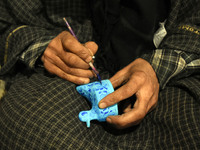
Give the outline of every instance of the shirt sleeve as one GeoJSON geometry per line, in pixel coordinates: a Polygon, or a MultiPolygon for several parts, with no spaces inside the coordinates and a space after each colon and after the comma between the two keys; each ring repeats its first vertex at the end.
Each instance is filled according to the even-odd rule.
{"type": "Polygon", "coordinates": [[[69,5],[69,1],[58,1],[26,0],[8,0],[4,1],[0,1],[0,60],[1,65],[0,70],[0,75],[3,75],[8,72],[14,68],[18,61],[20,61],[30,68],[34,68],[35,63],[38,58],[44,51],[48,45],[50,41],[60,33],[67,29],[62,17],[66,17],[68,21],[71,25],[80,42],[84,42],[88,41],[92,39],[92,35],[91,22],[88,14],[89,12],[86,7],[86,1],[80,1],[80,4],[76,1],[71,2],[72,5],[69,5]]]}
{"type": "Polygon", "coordinates": [[[187,77],[193,74],[200,73],[200,3],[195,0],[190,1],[188,0],[180,0],[176,1],[173,1],[171,5],[171,11],[167,19],[166,24],[166,28],[167,34],[162,41],[158,48],[152,52],[144,54],[140,57],[146,60],[151,64],[155,71],[157,75],[160,85],[161,89],[163,89],[169,81],[173,79],[177,79],[187,77]]]}
{"type": "Polygon", "coordinates": [[[1,67],[0,74],[5,74],[13,68],[17,61],[22,61],[29,67],[33,67],[34,63],[38,57],[45,49],[51,39],[57,35],[60,31],[56,29],[53,25],[47,22],[44,18],[42,14],[42,4],[39,0],[33,1],[28,0],[26,1],[7,0],[9,1],[0,1],[0,9],[1,13],[0,18],[0,45],[1,57],[0,55],[1,67]],[[30,2],[28,6],[26,5],[30,2]]]}
{"type": "Polygon", "coordinates": [[[151,64],[155,71],[157,75],[160,85],[161,89],[163,89],[170,80],[174,78],[177,79],[183,78],[195,73],[200,73],[200,55],[191,53],[188,53],[183,51],[173,50],[158,49],[154,51],[153,54],[145,54],[141,57],[146,60],[151,64]]]}
{"type": "Polygon", "coordinates": [[[49,36],[45,37],[45,36],[41,38],[39,38],[24,51],[23,52],[20,56],[20,60],[26,64],[27,64],[29,68],[34,69],[35,65],[35,64],[37,60],[46,48],[47,46],[54,37],[55,36],[49,36]]]}

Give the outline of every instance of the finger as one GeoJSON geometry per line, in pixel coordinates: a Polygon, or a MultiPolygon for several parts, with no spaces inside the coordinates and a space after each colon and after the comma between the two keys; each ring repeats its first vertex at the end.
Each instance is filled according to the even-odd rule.
{"type": "Polygon", "coordinates": [[[83,45],[86,47],[86,49],[87,47],[93,57],[96,53],[98,49],[98,45],[94,42],[92,41],[88,41],[90,42],[87,42],[83,45]]]}
{"type": "Polygon", "coordinates": [[[85,46],[84,46],[73,37],[69,32],[65,32],[63,37],[61,39],[62,44],[65,50],[68,51],[69,51],[75,54],[85,61],[85,62],[90,63],[88,62],[92,61],[92,58],[90,53],[85,46]]]}
{"type": "Polygon", "coordinates": [[[115,75],[110,78],[110,82],[112,83],[113,87],[114,88],[118,87],[124,83],[127,82],[128,78],[129,73],[128,75],[127,71],[128,72],[127,70],[126,72],[127,68],[126,68],[122,69],[122,70],[117,72],[115,75]]]}
{"type": "Polygon", "coordinates": [[[86,70],[73,68],[65,67],[67,68],[62,69],[64,68],[59,68],[62,70],[66,73],[69,74],[79,77],[89,78],[93,78],[94,76],[93,72],[90,70],[86,70]]]}
{"type": "Polygon", "coordinates": [[[125,85],[124,85],[112,93],[108,95],[100,101],[99,106],[101,108],[105,108],[109,106],[113,105],[121,101],[122,100],[126,99],[130,97],[136,93],[136,92],[140,87],[140,85],[135,84],[134,79],[129,80],[125,85]]]}
{"type": "Polygon", "coordinates": [[[148,106],[149,100],[147,100],[141,95],[137,93],[136,92],[137,99],[136,101],[133,109],[128,108],[126,112],[124,114],[116,116],[109,116],[107,119],[108,122],[112,124],[118,128],[126,128],[131,126],[136,125],[141,122],[141,121],[145,116],[148,112],[147,110],[148,106]]]}
{"type": "Polygon", "coordinates": [[[86,84],[90,82],[90,79],[89,78],[79,77],[72,75],[69,74],[65,72],[55,65],[46,59],[43,58],[44,63],[44,67],[48,70],[47,71],[60,77],[71,82],[75,83],[76,84],[80,84],[78,85],[82,84],[86,84]]]}
{"type": "Polygon", "coordinates": [[[77,68],[88,69],[89,67],[89,65],[79,57],[76,55],[72,53],[64,51],[64,50],[59,52],[58,54],[57,51],[54,47],[50,45],[50,46],[47,47],[43,55],[46,57],[44,58],[48,58],[52,60],[52,62],[56,62],[53,64],[57,64],[58,59],[54,57],[59,57],[64,63],[65,61],[65,64],[73,68],[77,68]]]}
{"type": "Polygon", "coordinates": [[[46,49],[43,55],[47,58],[47,57],[53,60],[54,59],[56,58],[54,57],[60,57],[58,58],[62,59],[63,62],[65,62],[65,64],[73,68],[75,68],[88,69],[89,67],[89,65],[78,56],[70,52],[66,51],[63,51],[65,50],[58,52],[60,53],[57,53],[57,49],[53,46],[53,44],[50,45],[49,43],[49,45],[46,49]]]}
{"type": "Polygon", "coordinates": [[[56,71],[56,74],[60,77],[71,82],[79,85],[84,84],[86,84],[90,82],[90,79],[88,78],[79,77],[72,75],[66,73],[58,68],[56,71]]]}
{"type": "Polygon", "coordinates": [[[138,96],[136,101],[136,105],[134,105],[134,108],[121,115],[115,116],[108,116],[107,121],[112,124],[118,128],[126,128],[131,126],[136,125],[141,122],[141,120],[145,117],[147,110],[146,112],[148,102],[143,99],[142,100],[140,96],[138,96]]]}
{"type": "Polygon", "coordinates": [[[62,59],[63,62],[64,60],[65,64],[73,68],[74,68],[88,69],[89,68],[89,64],[87,63],[78,56],[77,55],[70,52],[63,51],[62,56],[59,57],[62,59]]]}
{"type": "Polygon", "coordinates": [[[108,116],[106,119],[107,122],[114,125],[117,128],[121,129],[133,126],[134,125],[136,125],[141,122],[141,121],[145,116],[146,115],[145,111],[141,108],[135,108],[130,111],[121,115],[115,116],[108,116]]]}
{"type": "Polygon", "coordinates": [[[72,68],[66,65],[59,57],[55,56],[54,57],[53,61],[52,58],[47,57],[46,60],[50,62],[59,68],[66,73],[74,76],[81,77],[90,78],[94,77],[94,75],[92,71],[90,70],[80,69],[76,68],[72,68]]]}

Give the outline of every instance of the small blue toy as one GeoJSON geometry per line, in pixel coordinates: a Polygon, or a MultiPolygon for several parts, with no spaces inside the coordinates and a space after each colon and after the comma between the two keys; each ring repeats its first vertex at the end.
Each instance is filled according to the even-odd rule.
{"type": "Polygon", "coordinates": [[[84,85],[77,86],[76,90],[83,96],[85,97],[91,102],[92,106],[91,110],[85,111],[81,111],[79,114],[79,118],[82,122],[86,122],[88,129],[90,126],[90,120],[97,120],[101,122],[106,121],[106,118],[111,115],[118,115],[118,108],[117,104],[114,105],[106,108],[104,109],[100,109],[98,106],[99,101],[105,97],[107,95],[113,92],[114,90],[112,85],[110,81],[108,80],[102,80],[100,84],[100,82],[94,82],[84,85]]]}

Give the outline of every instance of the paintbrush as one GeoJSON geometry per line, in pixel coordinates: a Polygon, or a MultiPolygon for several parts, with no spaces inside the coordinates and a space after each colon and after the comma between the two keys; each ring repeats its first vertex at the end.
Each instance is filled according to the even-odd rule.
{"type": "MultiPolygon", "coordinates": [[[[93,62],[89,62],[89,65],[97,76],[98,79],[101,83],[101,78],[98,71],[96,69],[92,63],[93,62]]],[[[71,27],[67,21],[66,18],[63,18],[63,19],[65,22],[71,34],[78,40],[78,39],[73,31],[71,27]]]]}

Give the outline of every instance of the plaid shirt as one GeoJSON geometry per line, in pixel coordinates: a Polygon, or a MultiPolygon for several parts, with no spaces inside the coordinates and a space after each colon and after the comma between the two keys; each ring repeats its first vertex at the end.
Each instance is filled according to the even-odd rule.
{"type": "MultiPolygon", "coordinates": [[[[200,149],[200,118],[199,99],[200,95],[199,56],[200,52],[199,37],[200,13],[199,0],[171,0],[171,11],[165,25],[167,34],[157,49],[141,56],[151,63],[157,74],[161,87],[164,88],[160,93],[158,105],[155,110],[148,114],[139,125],[127,130],[115,130],[106,124],[97,122],[92,124],[91,128],[87,129],[83,123],[78,120],[78,113],[82,110],[88,110],[89,106],[85,99],[75,91],[76,85],[59,78],[46,75],[43,68],[36,68],[37,73],[32,72],[28,74],[26,69],[14,76],[14,81],[1,101],[0,106],[0,149],[89,149],[105,150],[128,149],[141,149],[145,150],[160,149],[200,149]],[[176,80],[175,86],[169,86],[165,84],[174,84],[168,81],[176,80]]],[[[66,17],[81,42],[85,42],[92,39],[93,31],[89,16],[89,12],[87,8],[88,0],[0,0],[0,59],[2,67],[0,71],[0,75],[4,75],[9,72],[14,68],[17,61],[22,61],[30,68],[34,69],[35,62],[45,49],[49,42],[61,32],[67,29],[62,17],[66,17]]],[[[102,79],[110,78],[107,73],[102,74],[102,79]]]]}
{"type": "Polygon", "coordinates": [[[174,79],[176,80],[179,78],[187,77],[192,74],[200,73],[200,2],[197,0],[188,1],[190,0],[180,0],[176,1],[171,1],[171,10],[168,18],[167,19],[166,26],[167,34],[163,40],[158,48],[152,53],[148,54],[144,54],[142,57],[151,63],[152,66],[157,74],[161,88],[162,87],[163,89],[170,79],[174,79]]]}
{"type": "Polygon", "coordinates": [[[1,34],[0,41],[1,56],[0,60],[2,66],[0,75],[7,73],[14,65],[19,59],[31,68],[33,68],[36,60],[42,53],[45,49],[49,42],[62,31],[67,29],[62,17],[66,17],[68,21],[74,29],[75,33],[81,42],[85,42],[92,39],[92,30],[91,23],[89,19],[89,14],[86,5],[88,1],[86,0],[58,0],[60,1],[52,0],[50,1],[46,0],[42,1],[38,0],[27,0],[29,1],[23,0],[20,1],[16,0],[12,0],[5,2],[1,1],[0,4],[1,15],[0,16],[0,28],[1,34]]]}
{"type": "MultiPolygon", "coordinates": [[[[0,74],[3,75],[11,69],[18,60],[23,61],[29,68],[34,68],[35,62],[45,49],[50,41],[57,35],[66,28],[62,18],[66,17],[73,28],[73,29],[81,42],[85,42],[89,40],[92,40],[93,30],[90,19],[90,15],[87,6],[88,0],[33,0],[35,1],[29,0],[7,0],[7,2],[1,1],[0,6],[1,13],[0,18],[0,49],[1,51],[0,56],[1,66],[0,74]]],[[[200,72],[200,8],[200,4],[198,0],[179,0],[171,2],[171,10],[165,26],[167,31],[167,34],[161,43],[158,49],[145,54],[141,56],[151,64],[157,74],[161,88],[164,88],[170,79],[174,79],[186,77],[200,72]]]]}

